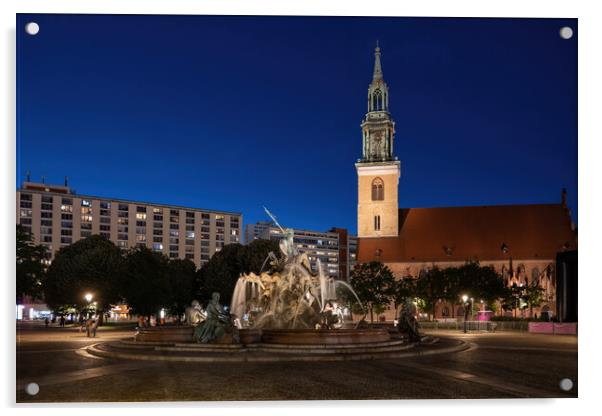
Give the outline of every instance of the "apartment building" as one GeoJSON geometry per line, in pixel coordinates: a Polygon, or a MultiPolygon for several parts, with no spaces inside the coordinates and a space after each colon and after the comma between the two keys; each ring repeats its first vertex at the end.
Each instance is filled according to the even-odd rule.
{"type": "MultiPolygon", "coordinates": [[[[350,271],[355,264],[357,249],[357,237],[349,236],[346,229],[334,228],[327,232],[294,229],[294,241],[300,253],[306,253],[313,271],[317,273],[317,264],[319,259],[326,274],[337,279],[348,280],[350,271]]],[[[245,245],[257,239],[265,239],[280,240],[284,237],[281,230],[272,222],[260,221],[255,224],[248,224],[245,229],[245,245]]]]}
{"type": "Polygon", "coordinates": [[[68,245],[94,234],[102,235],[123,249],[141,246],[160,252],[171,258],[191,259],[198,268],[207,262],[213,254],[228,243],[241,243],[242,213],[230,212],[103,197],[76,194],[66,183],[62,186],[40,183],[24,182],[16,194],[17,221],[31,233],[35,243],[44,245],[49,249],[49,262],[61,247],[68,245]]]}

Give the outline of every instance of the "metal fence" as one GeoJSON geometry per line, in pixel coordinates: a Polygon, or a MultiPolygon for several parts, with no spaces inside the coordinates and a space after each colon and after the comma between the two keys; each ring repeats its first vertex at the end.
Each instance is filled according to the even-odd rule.
{"type": "MultiPolygon", "coordinates": [[[[466,321],[466,329],[469,331],[485,331],[489,332],[500,331],[521,331],[528,332],[528,322],[524,321],[466,321]]],[[[420,321],[420,326],[425,329],[440,329],[457,330],[461,331],[464,330],[464,321],[448,321],[444,322],[432,321],[420,321]]]]}

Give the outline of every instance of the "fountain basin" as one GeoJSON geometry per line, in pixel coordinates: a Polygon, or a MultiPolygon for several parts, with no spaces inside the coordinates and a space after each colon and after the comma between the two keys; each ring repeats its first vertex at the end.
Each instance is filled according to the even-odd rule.
{"type": "Polygon", "coordinates": [[[383,342],[388,341],[392,338],[386,329],[379,328],[377,329],[347,329],[325,330],[299,329],[264,329],[262,332],[262,342],[268,344],[305,345],[323,345],[354,344],[383,342]]]}
{"type": "Polygon", "coordinates": [[[182,326],[168,326],[148,327],[138,328],[134,336],[134,340],[137,342],[157,342],[161,343],[170,342],[191,342],[194,331],[194,326],[184,325],[182,326]]]}
{"type": "MultiPolygon", "coordinates": [[[[260,343],[273,344],[304,345],[327,345],[372,343],[389,341],[391,337],[388,330],[383,328],[375,329],[348,329],[326,330],[300,329],[242,329],[238,331],[241,344],[247,345],[260,343]]],[[[194,326],[165,326],[159,327],[138,328],[133,340],[142,343],[189,343],[193,341],[194,326]]],[[[214,341],[213,344],[230,344],[234,342],[231,334],[227,334],[214,341]]]]}
{"type": "MultiPolygon", "coordinates": [[[[138,328],[133,339],[137,342],[166,343],[187,343],[193,341],[194,326],[182,325],[184,326],[174,326],[152,327],[138,328]]],[[[257,329],[241,329],[239,332],[240,342],[243,344],[261,343],[261,330],[257,329]]],[[[213,344],[232,344],[234,341],[231,334],[227,334],[215,340],[213,344]]]]}

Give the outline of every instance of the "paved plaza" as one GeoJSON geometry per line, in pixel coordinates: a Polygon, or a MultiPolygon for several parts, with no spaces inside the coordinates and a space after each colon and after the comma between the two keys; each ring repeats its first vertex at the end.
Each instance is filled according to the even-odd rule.
{"type": "Polygon", "coordinates": [[[63,328],[21,324],[17,329],[17,401],[22,403],[39,402],[146,401],[272,400],[397,399],[466,398],[577,397],[577,338],[573,336],[540,335],[512,332],[462,334],[456,331],[428,332],[441,340],[436,347],[442,350],[460,340],[469,344],[469,348],[461,352],[436,354],[399,359],[305,363],[301,362],[251,363],[186,363],[135,361],[104,359],[86,354],[85,347],[95,343],[121,339],[133,335],[133,329],[125,327],[102,327],[95,339],[87,338],[75,328],[63,328]],[[39,385],[39,393],[33,396],[25,393],[25,387],[33,381],[39,385]],[[569,392],[560,389],[560,380],[570,378],[575,384],[569,392]]]}

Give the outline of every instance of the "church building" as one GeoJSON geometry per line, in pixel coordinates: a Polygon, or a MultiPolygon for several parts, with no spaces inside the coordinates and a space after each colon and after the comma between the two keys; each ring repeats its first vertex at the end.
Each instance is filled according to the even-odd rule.
{"type": "MultiPolygon", "coordinates": [[[[577,233],[566,204],[566,193],[563,189],[559,203],[540,204],[423,208],[399,207],[398,190],[400,175],[400,161],[393,154],[395,125],[389,110],[389,89],[383,78],[380,47],[376,46],[373,78],[368,89],[367,112],[362,122],[362,158],[355,164],[358,177],[358,205],[357,209],[358,245],[357,263],[381,261],[391,269],[397,278],[409,276],[416,277],[435,266],[442,268],[460,266],[469,261],[477,261],[483,266],[493,266],[503,277],[508,285],[526,285],[536,281],[544,290],[545,302],[533,313],[556,315],[556,258],[559,253],[577,250],[577,233]]],[[[441,301],[437,304],[434,318],[441,319],[462,316],[463,310],[459,299],[456,305],[441,301]]],[[[390,308],[380,319],[393,320],[395,311],[390,308]]]]}

